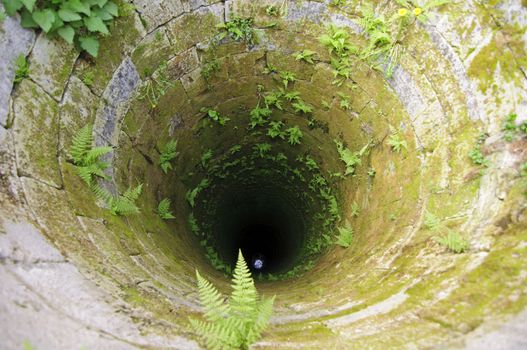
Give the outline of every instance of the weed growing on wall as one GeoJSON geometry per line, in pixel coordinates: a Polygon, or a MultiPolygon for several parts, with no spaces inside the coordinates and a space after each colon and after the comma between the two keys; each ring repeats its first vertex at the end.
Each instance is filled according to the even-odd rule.
{"type": "Polygon", "coordinates": [[[25,56],[21,54],[16,58],[15,63],[15,72],[14,83],[15,85],[19,83],[24,79],[28,77],[30,73],[29,64],[25,56]]]}
{"type": "Polygon", "coordinates": [[[171,211],[170,208],[171,203],[170,199],[166,198],[165,198],[160,201],[158,205],[157,212],[160,218],[166,220],[171,219],[175,219],[175,217],[171,211]]]}
{"type": "Polygon", "coordinates": [[[13,16],[18,12],[21,17],[21,25],[25,28],[31,28],[40,29],[50,37],[59,36],[68,43],[76,45],[94,57],[97,57],[99,49],[99,35],[109,35],[109,27],[113,21],[119,14],[119,6],[112,0],[59,0],[47,1],[25,0],[1,0],[8,15],[13,16]]]}
{"type": "Polygon", "coordinates": [[[241,18],[235,16],[231,20],[224,23],[218,24],[217,26],[221,31],[217,38],[218,42],[219,41],[228,36],[236,41],[242,41],[250,45],[253,45],[257,43],[257,41],[253,26],[253,18],[241,18]]]}
{"type": "Polygon", "coordinates": [[[139,98],[141,100],[146,100],[149,102],[151,109],[156,109],[159,102],[160,98],[166,94],[168,90],[174,86],[174,84],[169,78],[167,73],[168,65],[166,61],[160,64],[158,68],[156,73],[148,78],[144,84],[141,89],[141,94],[139,98]]]}
{"type": "Polygon", "coordinates": [[[259,340],[268,323],[271,316],[275,297],[267,299],[259,298],[252,277],[240,250],[232,280],[232,287],[233,291],[227,303],[219,291],[196,271],[199,294],[201,303],[204,309],[204,316],[206,321],[190,319],[191,324],[195,332],[199,335],[208,349],[248,349],[250,345],[259,340]]]}

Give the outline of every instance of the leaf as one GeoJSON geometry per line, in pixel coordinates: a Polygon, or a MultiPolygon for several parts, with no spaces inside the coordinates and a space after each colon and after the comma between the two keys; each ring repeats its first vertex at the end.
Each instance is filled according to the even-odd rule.
{"type": "Polygon", "coordinates": [[[33,9],[36,2],[36,0],[20,0],[24,5],[29,12],[33,12],[33,9]]]}
{"type": "Polygon", "coordinates": [[[110,1],[105,4],[103,8],[105,11],[115,17],[117,17],[119,14],[119,10],[118,6],[114,3],[110,1]]]}
{"type": "Polygon", "coordinates": [[[18,10],[22,8],[24,6],[22,2],[19,0],[2,0],[2,2],[6,11],[6,13],[10,16],[14,16],[18,10]]]}
{"type": "Polygon", "coordinates": [[[64,27],[58,29],[57,32],[67,43],[72,44],[75,34],[75,30],[70,26],[68,25],[64,27]]]}
{"type": "Polygon", "coordinates": [[[20,11],[21,19],[21,24],[23,28],[39,28],[39,25],[33,20],[32,15],[27,9],[22,9],[21,13],[20,11]]]}
{"type": "Polygon", "coordinates": [[[44,32],[48,33],[52,27],[56,19],[55,14],[55,12],[50,9],[45,9],[41,11],[37,11],[33,12],[32,17],[35,22],[40,26],[44,32]]]}
{"type": "Polygon", "coordinates": [[[63,7],[71,10],[78,13],[82,13],[86,15],[86,16],[90,16],[91,15],[90,6],[84,3],[79,0],[68,0],[63,6],[63,7]]]}
{"type": "Polygon", "coordinates": [[[84,18],[84,25],[85,23],[87,29],[92,32],[98,32],[104,34],[109,34],[108,28],[107,27],[101,18],[96,15],[92,14],[90,17],[84,18]]]}
{"type": "Polygon", "coordinates": [[[58,11],[59,18],[60,17],[63,21],[68,22],[74,21],[81,20],[82,17],[76,12],[67,8],[63,8],[58,11]]]}
{"type": "Polygon", "coordinates": [[[92,36],[88,36],[84,37],[80,37],[79,40],[81,48],[90,54],[91,56],[96,57],[98,56],[99,44],[99,43],[96,37],[92,36]]]}
{"type": "Polygon", "coordinates": [[[196,269],[196,275],[198,283],[198,287],[200,299],[201,304],[205,307],[205,316],[208,320],[212,322],[220,320],[226,316],[229,310],[228,305],[224,303],[223,297],[213,285],[208,281],[201,276],[196,269]]]}

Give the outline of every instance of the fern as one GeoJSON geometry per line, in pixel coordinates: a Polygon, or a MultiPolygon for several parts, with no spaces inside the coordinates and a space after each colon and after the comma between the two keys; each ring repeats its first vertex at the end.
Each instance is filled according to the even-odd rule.
{"type": "Polygon", "coordinates": [[[260,339],[262,332],[267,326],[272,313],[274,298],[260,300],[250,273],[240,250],[233,276],[232,285],[233,291],[228,303],[224,303],[224,298],[213,285],[196,272],[200,299],[205,311],[204,316],[206,321],[191,319],[190,323],[194,330],[202,339],[207,349],[248,349],[250,345],[260,339]]]}
{"type": "Polygon", "coordinates": [[[314,63],[313,59],[316,52],[309,50],[304,50],[300,52],[299,51],[296,55],[295,53],[295,59],[298,60],[302,60],[308,63],[313,64],[315,64],[314,63]]]}
{"type": "Polygon", "coordinates": [[[178,141],[174,139],[171,139],[163,148],[160,155],[160,159],[159,163],[162,169],[165,174],[169,172],[167,171],[173,168],[172,167],[171,161],[176,158],[179,154],[179,152],[177,152],[177,145],[178,141]]]}
{"type": "Polygon", "coordinates": [[[350,246],[353,240],[353,238],[354,232],[352,227],[351,227],[347,222],[345,227],[339,227],[338,230],[338,234],[337,239],[334,243],[344,248],[346,248],[350,246]]]}
{"type": "Polygon", "coordinates": [[[274,91],[275,92],[271,92],[264,96],[264,100],[267,107],[269,107],[273,106],[279,110],[283,110],[282,102],[281,97],[282,99],[282,95],[280,92],[274,91]]]}
{"type": "Polygon", "coordinates": [[[398,153],[400,153],[403,149],[407,150],[407,142],[403,139],[402,139],[397,131],[392,131],[392,133],[389,137],[387,143],[391,146],[392,150],[398,153]]]}
{"type": "Polygon", "coordinates": [[[355,171],[356,166],[361,164],[361,157],[366,151],[368,145],[364,146],[359,152],[353,152],[346,148],[339,140],[334,140],[337,146],[337,150],[339,154],[341,161],[345,163],[346,170],[344,175],[353,175],[355,171]]]}
{"type": "Polygon", "coordinates": [[[280,79],[281,79],[284,86],[287,89],[289,83],[292,82],[296,81],[297,79],[294,73],[288,71],[284,71],[279,73],[280,79]]]}
{"type": "Polygon", "coordinates": [[[250,129],[253,129],[258,126],[263,126],[268,122],[268,118],[271,116],[272,112],[270,108],[266,106],[267,107],[260,108],[258,104],[255,108],[251,110],[250,115],[250,124],[249,122],[250,129]]]}
{"type": "Polygon", "coordinates": [[[96,177],[107,179],[109,178],[103,171],[109,167],[109,164],[98,159],[102,156],[112,151],[112,147],[98,147],[92,148],[93,139],[92,134],[93,125],[89,124],[79,130],[73,138],[71,147],[69,152],[75,166],[77,174],[90,186],[94,182],[96,177]]]}
{"type": "Polygon", "coordinates": [[[212,120],[216,122],[222,126],[225,126],[228,121],[230,121],[230,118],[225,116],[220,115],[220,113],[214,110],[210,109],[202,108],[201,111],[206,113],[208,117],[212,120]]]}
{"type": "Polygon", "coordinates": [[[175,219],[175,217],[170,210],[171,201],[167,198],[165,198],[159,202],[157,211],[160,218],[166,220],[171,219],[175,219]]]}
{"type": "Polygon", "coordinates": [[[298,98],[297,102],[291,104],[295,112],[298,113],[308,114],[313,112],[313,109],[302,100],[298,98]]]}
{"type": "Polygon", "coordinates": [[[289,144],[293,146],[301,143],[301,140],[303,136],[302,132],[298,126],[294,126],[285,130],[286,136],[289,144]]]}
{"type": "Polygon", "coordinates": [[[274,121],[269,123],[269,127],[267,131],[267,135],[273,139],[277,137],[284,139],[285,137],[285,132],[281,130],[284,125],[285,124],[281,121],[274,121]]]}
{"type": "Polygon", "coordinates": [[[258,143],[253,146],[253,151],[258,154],[260,158],[264,158],[265,154],[269,153],[271,151],[272,147],[270,144],[266,143],[258,143]]]}
{"type": "Polygon", "coordinates": [[[213,156],[213,152],[212,149],[208,149],[207,151],[202,154],[201,159],[201,164],[204,169],[207,169],[209,163],[213,156]]]}
{"type": "Polygon", "coordinates": [[[455,253],[462,253],[468,250],[469,246],[468,242],[458,233],[450,230],[445,237],[435,237],[434,240],[451,251],[455,253]]]}
{"type": "Polygon", "coordinates": [[[124,194],[110,199],[108,204],[110,205],[110,210],[113,215],[126,216],[134,214],[138,214],[140,211],[135,203],[142,191],[142,184],[140,184],[134,188],[130,187],[126,190],[124,194]]]}
{"type": "Polygon", "coordinates": [[[201,180],[201,181],[194,189],[187,191],[186,195],[186,199],[193,208],[195,205],[195,201],[200,192],[205,189],[210,185],[210,180],[205,178],[201,180]]]}

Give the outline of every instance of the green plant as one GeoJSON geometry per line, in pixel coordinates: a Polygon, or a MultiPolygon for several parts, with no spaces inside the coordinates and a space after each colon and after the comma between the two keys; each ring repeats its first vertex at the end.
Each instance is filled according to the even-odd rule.
{"type": "Polygon", "coordinates": [[[228,303],[224,303],[224,298],[215,287],[196,271],[200,301],[204,308],[204,316],[206,321],[190,319],[191,326],[200,336],[208,349],[248,349],[251,344],[258,340],[265,329],[272,314],[272,309],[275,297],[267,299],[259,298],[250,273],[240,250],[232,281],[233,290],[228,303]]]}
{"type": "Polygon", "coordinates": [[[522,164],[520,168],[520,176],[523,177],[527,177],[527,162],[526,162],[522,164]]]}
{"type": "Polygon", "coordinates": [[[275,17],[279,16],[279,11],[278,7],[273,5],[270,5],[266,7],[266,13],[268,16],[272,16],[275,17]]]}
{"type": "Polygon", "coordinates": [[[253,46],[256,42],[256,36],[253,27],[253,18],[247,18],[243,19],[239,17],[233,17],[230,21],[217,25],[217,28],[224,30],[219,34],[218,40],[221,40],[228,35],[235,41],[243,41],[253,46]]]}
{"type": "Polygon", "coordinates": [[[255,108],[251,110],[250,115],[250,124],[249,122],[250,129],[253,129],[258,126],[263,126],[268,122],[268,118],[272,115],[272,111],[270,108],[266,106],[267,107],[260,108],[258,102],[258,104],[255,108]]]}
{"type": "Polygon", "coordinates": [[[218,60],[216,59],[211,60],[211,61],[204,64],[201,70],[201,74],[202,76],[205,80],[208,86],[210,87],[210,81],[213,76],[220,70],[220,65],[218,60]]]}
{"type": "Polygon", "coordinates": [[[29,68],[29,64],[27,61],[26,57],[22,54],[21,54],[16,58],[15,63],[15,71],[14,84],[16,84],[20,83],[23,79],[28,77],[30,72],[29,68]]]}
{"type": "Polygon", "coordinates": [[[279,73],[279,76],[285,88],[287,89],[289,83],[291,82],[295,82],[297,79],[294,73],[289,71],[283,71],[279,73]]]}
{"type": "Polygon", "coordinates": [[[112,0],[59,0],[47,1],[25,0],[1,0],[8,15],[14,16],[17,11],[21,17],[21,25],[25,28],[40,28],[49,36],[59,36],[70,44],[74,43],[94,57],[97,57],[99,48],[98,35],[109,35],[108,27],[119,14],[119,6],[112,0]]]}
{"type": "Polygon", "coordinates": [[[6,18],[6,14],[3,9],[0,9],[0,23],[4,22],[6,18]]]}
{"type": "Polygon", "coordinates": [[[399,132],[392,128],[391,134],[388,139],[387,144],[391,147],[394,152],[400,153],[404,147],[406,151],[407,149],[407,142],[403,139],[400,138],[399,132]]]}
{"type": "Polygon", "coordinates": [[[427,211],[425,214],[424,220],[424,224],[427,229],[434,231],[438,230],[442,225],[441,220],[438,218],[433,214],[427,211]]]}
{"type": "Polygon", "coordinates": [[[102,156],[112,151],[112,147],[92,147],[93,141],[93,125],[87,124],[75,134],[72,140],[72,145],[69,152],[75,166],[77,173],[85,183],[89,186],[93,185],[96,177],[107,179],[109,178],[104,172],[109,166],[109,164],[99,159],[102,156]]]}
{"type": "Polygon", "coordinates": [[[355,171],[356,166],[361,164],[361,158],[366,152],[370,145],[369,143],[364,146],[361,150],[357,152],[353,152],[343,145],[342,141],[334,140],[335,144],[336,144],[338,153],[341,160],[345,164],[346,170],[344,175],[353,175],[355,171]]]}
{"type": "Polygon", "coordinates": [[[441,245],[444,246],[451,251],[455,253],[462,253],[469,249],[469,243],[458,233],[450,230],[446,236],[440,237],[435,237],[434,240],[441,245]]]}
{"type": "Polygon", "coordinates": [[[171,219],[175,219],[175,217],[170,210],[171,201],[167,198],[165,198],[160,201],[158,205],[157,212],[160,218],[166,220],[171,219]]]}
{"type": "Polygon", "coordinates": [[[263,71],[264,74],[269,74],[276,73],[278,72],[278,68],[272,64],[268,63],[267,62],[266,66],[263,71]]]}
{"type": "Polygon", "coordinates": [[[89,71],[83,74],[81,79],[84,84],[89,87],[90,87],[93,85],[94,81],[94,73],[91,71],[89,71]]]}
{"type": "Polygon", "coordinates": [[[510,113],[505,119],[502,126],[502,130],[504,133],[504,139],[507,141],[512,141],[519,128],[516,124],[517,115],[514,113],[510,113]]]}
{"type": "Polygon", "coordinates": [[[202,179],[200,183],[193,189],[192,190],[188,190],[186,194],[186,198],[192,208],[195,206],[195,201],[200,192],[205,189],[210,185],[210,180],[206,178],[202,179]]]}
{"type": "Polygon", "coordinates": [[[96,197],[107,204],[112,214],[118,216],[126,216],[134,214],[138,214],[140,211],[135,202],[139,197],[142,191],[142,184],[140,184],[134,188],[130,187],[121,195],[114,196],[109,192],[107,190],[96,184],[92,184],[91,188],[96,197]]]}
{"type": "Polygon", "coordinates": [[[200,231],[199,226],[195,217],[193,213],[191,212],[188,217],[188,223],[190,227],[192,232],[196,235],[199,235],[200,231]]]}
{"type": "Polygon", "coordinates": [[[351,109],[350,100],[350,96],[340,93],[337,94],[341,97],[340,107],[345,110],[349,110],[351,109]]]}
{"type": "Polygon", "coordinates": [[[282,94],[278,91],[274,91],[269,93],[264,96],[264,100],[267,107],[269,107],[273,106],[279,110],[283,110],[282,102],[281,97],[282,99],[282,94]]]}
{"type": "Polygon", "coordinates": [[[478,138],[476,144],[473,149],[469,151],[468,156],[472,161],[475,165],[479,165],[481,166],[488,167],[490,164],[489,160],[485,158],[485,157],[482,151],[482,146],[487,136],[486,134],[481,134],[478,138]]]}
{"type": "Polygon", "coordinates": [[[314,61],[313,60],[316,53],[316,52],[309,50],[304,50],[295,54],[295,59],[298,60],[302,60],[308,63],[313,64],[314,64],[314,61]]]}
{"type": "Polygon", "coordinates": [[[169,172],[167,171],[173,168],[172,167],[171,161],[176,158],[179,154],[179,152],[177,152],[177,145],[178,141],[174,139],[171,139],[170,141],[166,143],[161,151],[159,165],[160,163],[161,168],[165,174],[169,172]]]}
{"type": "Polygon", "coordinates": [[[369,168],[367,173],[369,177],[373,178],[374,177],[376,176],[376,170],[372,168],[369,168]]]}
{"type": "Polygon", "coordinates": [[[281,121],[273,121],[269,123],[269,127],[267,130],[267,135],[274,139],[274,138],[278,137],[282,139],[286,138],[285,137],[285,132],[281,130],[284,126],[284,123],[281,121]]]}
{"type": "Polygon", "coordinates": [[[346,248],[350,246],[353,240],[354,233],[353,229],[349,224],[348,222],[344,227],[338,227],[338,232],[337,239],[334,243],[344,248],[346,248]]]}
{"type": "Polygon", "coordinates": [[[209,162],[212,158],[213,157],[213,153],[212,149],[209,149],[203,153],[201,157],[201,164],[204,169],[207,169],[209,162]]]}
{"type": "Polygon", "coordinates": [[[287,139],[288,143],[293,146],[301,143],[301,138],[303,137],[303,133],[302,132],[298,126],[294,126],[285,130],[285,132],[287,139]]]}
{"type": "Polygon", "coordinates": [[[233,155],[237,153],[242,149],[241,145],[235,145],[231,147],[228,152],[231,155],[233,155]]]}
{"type": "Polygon", "coordinates": [[[139,97],[140,100],[148,100],[149,103],[152,109],[156,109],[160,98],[166,94],[168,90],[175,85],[169,79],[167,74],[167,70],[168,66],[166,61],[160,64],[156,74],[149,77],[142,87],[141,91],[141,95],[139,97]]]}
{"type": "Polygon", "coordinates": [[[253,146],[253,151],[258,154],[260,158],[262,158],[268,153],[271,151],[272,147],[270,144],[266,143],[258,143],[253,146]]]}
{"type": "Polygon", "coordinates": [[[298,113],[309,114],[313,112],[313,108],[305,103],[303,100],[299,99],[296,101],[298,102],[292,103],[292,106],[295,112],[298,113]]]}
{"type": "Polygon", "coordinates": [[[424,23],[428,20],[428,13],[430,9],[441,6],[446,4],[451,3],[451,0],[430,0],[423,3],[421,1],[409,0],[396,0],[399,5],[406,7],[398,10],[398,16],[405,16],[412,15],[418,20],[424,23]],[[407,9],[411,11],[402,11],[407,9]]]}
{"type": "Polygon", "coordinates": [[[300,95],[301,94],[297,91],[290,91],[286,92],[285,89],[282,93],[283,97],[290,102],[295,101],[301,100],[300,95]]]}
{"type": "Polygon", "coordinates": [[[358,204],[354,201],[352,204],[351,209],[351,215],[354,217],[358,217],[360,213],[360,208],[358,204]]]}
{"type": "Polygon", "coordinates": [[[225,126],[228,121],[230,121],[230,118],[225,116],[221,116],[220,113],[214,110],[210,109],[202,108],[201,111],[206,113],[209,118],[214,121],[218,123],[222,126],[225,126]]]}

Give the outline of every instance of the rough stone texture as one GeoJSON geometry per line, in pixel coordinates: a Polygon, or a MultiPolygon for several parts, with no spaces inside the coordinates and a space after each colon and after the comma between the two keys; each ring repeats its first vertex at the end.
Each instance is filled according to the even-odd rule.
{"type": "MultiPolygon", "coordinates": [[[[23,29],[20,25],[17,19],[8,16],[0,25],[0,125],[5,127],[8,123],[8,116],[9,102],[15,75],[15,60],[20,55],[27,56],[35,40],[35,35],[32,30],[23,29]]],[[[2,4],[0,8],[3,8],[2,4]]]]}
{"type": "MultiPolygon", "coordinates": [[[[67,334],[76,334],[76,343],[95,348],[145,347],[162,348],[197,348],[196,344],[180,336],[194,338],[186,320],[199,312],[194,276],[196,266],[223,291],[229,291],[228,281],[209,266],[188,229],[187,219],[190,209],[184,197],[199,174],[201,153],[210,147],[217,154],[247,136],[247,114],[262,98],[259,83],[267,92],[283,86],[278,74],[262,74],[266,63],[295,73],[299,80],[290,85],[313,110],[309,116],[295,114],[287,102],[283,112],[273,111],[273,117],[298,126],[305,132],[301,146],[283,149],[298,156],[311,152],[326,172],[343,171],[332,139],[341,138],[353,152],[372,141],[372,146],[353,176],[337,182],[341,215],[354,227],[354,244],[347,249],[331,248],[310,271],[294,280],[257,285],[264,295],[277,294],[274,317],[257,349],[307,348],[312,349],[459,348],[525,348],[526,262],[526,182],[519,178],[519,166],[527,160],[525,136],[505,143],[501,129],[504,115],[517,110],[522,121],[526,94],[522,55],[526,49],[513,40],[508,24],[525,24],[525,11],[516,0],[496,7],[471,1],[452,3],[431,13],[427,25],[416,24],[402,41],[405,51],[391,81],[357,58],[347,84],[335,87],[329,53],[317,40],[329,21],[349,29],[353,43],[362,47],[367,41],[354,20],[359,13],[353,4],[340,9],[321,1],[287,2],[287,18],[273,18],[264,13],[271,1],[225,1],[225,18],[254,16],[257,27],[276,20],[276,28],[260,28],[261,44],[250,48],[226,38],[214,52],[208,40],[217,32],[214,26],[223,20],[224,3],[200,0],[180,2],[186,13],[174,15],[165,10],[179,2],[141,2],[140,15],[159,22],[142,27],[137,15],[121,19],[111,37],[104,39],[100,59],[88,63],[80,59],[60,104],[61,148],[68,144],[73,132],[95,117],[97,145],[114,145],[111,172],[116,189],[145,182],[138,216],[115,217],[99,207],[70,164],[62,161],[63,190],[49,186],[49,168],[32,171],[31,178],[17,179],[13,143],[22,154],[38,130],[25,131],[24,126],[43,122],[37,107],[52,99],[29,80],[15,90],[15,129],[0,129],[1,216],[5,227],[0,232],[0,272],[6,284],[0,285],[0,325],[8,330],[7,348],[15,348],[34,331],[36,348],[72,347],[73,341],[67,334]],[[169,75],[174,82],[154,109],[138,97],[139,76],[149,77],[163,60],[169,61],[169,75]],[[459,232],[471,243],[468,253],[451,254],[433,239],[451,230],[459,232]],[[163,174],[158,165],[160,149],[171,138],[177,138],[179,155],[170,174],[163,174]],[[473,164],[467,156],[482,131],[491,133],[481,150],[492,166],[484,169],[473,164]],[[226,127],[211,126],[199,108],[211,107],[232,118],[226,127]],[[176,220],[161,221],[154,211],[158,201],[171,195],[176,220]],[[295,60],[293,53],[308,48],[318,53],[314,66],[295,60]],[[221,68],[208,82],[204,80],[200,66],[216,58],[221,68]],[[409,144],[407,149],[396,153],[387,142],[394,130],[409,144]],[[33,217],[41,232],[28,224],[6,223],[4,217],[33,217]],[[443,226],[436,230],[427,226],[427,213],[435,214],[443,226]],[[40,235],[45,235],[69,260],[52,252],[40,235]],[[327,131],[307,128],[310,119],[329,125],[327,131]],[[95,73],[95,83],[88,87],[82,81],[85,72],[95,73]],[[27,205],[15,194],[17,180],[22,184],[27,205]],[[343,94],[349,96],[350,109],[342,107],[343,94]],[[33,88],[37,97],[20,101],[33,88]],[[355,202],[361,209],[358,216],[350,213],[355,202]],[[20,319],[22,326],[13,329],[11,319],[20,319]],[[513,56],[519,63],[503,65],[513,56]],[[53,343],[44,334],[65,342],[53,343]],[[374,178],[366,172],[376,169],[374,178]]],[[[393,2],[380,2],[376,8],[388,14],[398,9],[393,2]]],[[[25,161],[38,164],[39,154],[32,150],[25,161]]],[[[49,147],[52,140],[37,141],[49,147]]]]}
{"type": "Polygon", "coordinates": [[[157,0],[153,1],[147,0],[136,0],[134,4],[139,12],[146,26],[147,32],[151,32],[152,30],[169,21],[169,20],[182,14],[185,10],[181,0],[157,0]]]}
{"type": "Polygon", "coordinates": [[[45,33],[41,33],[36,41],[29,59],[30,67],[30,78],[58,102],[61,98],[67,82],[73,69],[73,66],[78,56],[78,51],[74,46],[70,45],[60,38],[50,39],[46,37],[45,33]]]}
{"type": "Polygon", "coordinates": [[[14,96],[14,133],[17,157],[17,168],[20,175],[29,176],[56,187],[62,186],[57,157],[58,153],[58,140],[59,120],[57,103],[38,86],[28,80],[24,80],[19,85],[14,96]]]}

